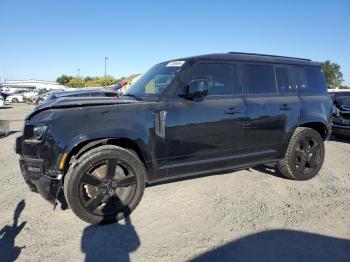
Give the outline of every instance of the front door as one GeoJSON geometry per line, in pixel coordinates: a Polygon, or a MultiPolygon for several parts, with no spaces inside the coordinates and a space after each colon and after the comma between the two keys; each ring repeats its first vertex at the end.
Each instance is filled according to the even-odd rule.
{"type": "Polygon", "coordinates": [[[245,113],[245,109],[241,93],[241,85],[238,84],[237,77],[237,69],[234,63],[227,63],[207,61],[202,61],[194,64],[188,77],[184,82],[188,84],[190,80],[207,78],[209,82],[209,88],[208,95],[197,101],[187,99],[176,96],[168,99],[167,103],[166,126],[166,139],[168,151],[167,165],[163,168],[168,168],[168,176],[200,172],[206,170],[221,169],[228,165],[233,165],[237,158],[236,154],[242,150],[244,146],[244,131],[242,125],[245,113]]]}

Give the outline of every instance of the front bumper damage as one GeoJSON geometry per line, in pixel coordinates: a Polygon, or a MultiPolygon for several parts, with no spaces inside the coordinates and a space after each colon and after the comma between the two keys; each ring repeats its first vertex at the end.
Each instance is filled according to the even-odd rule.
{"type": "Polygon", "coordinates": [[[31,191],[39,193],[42,197],[51,203],[55,205],[57,204],[57,198],[60,191],[62,187],[62,175],[58,172],[53,172],[45,169],[45,163],[46,159],[39,158],[37,153],[39,144],[34,141],[23,141],[23,136],[17,136],[16,141],[15,150],[17,154],[20,154],[19,162],[22,175],[26,183],[29,187],[31,191]],[[29,156],[29,152],[31,153],[29,156]]]}
{"type": "Polygon", "coordinates": [[[38,192],[41,196],[52,204],[56,204],[57,197],[62,185],[61,181],[61,177],[55,178],[50,177],[44,174],[43,173],[42,165],[42,161],[37,159],[32,159],[20,158],[20,166],[23,178],[29,187],[33,192],[38,192]]]}

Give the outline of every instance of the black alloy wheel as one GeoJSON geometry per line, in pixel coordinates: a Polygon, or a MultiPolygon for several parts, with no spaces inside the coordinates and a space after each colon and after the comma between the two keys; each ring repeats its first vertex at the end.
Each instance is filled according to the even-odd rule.
{"type": "Polygon", "coordinates": [[[295,162],[295,166],[298,171],[299,172],[304,175],[308,175],[314,171],[318,168],[321,162],[321,158],[322,154],[321,150],[321,146],[319,142],[317,142],[315,138],[311,136],[305,136],[300,139],[300,140],[297,145],[294,152],[295,162]]]}
{"type": "Polygon", "coordinates": [[[319,132],[314,129],[306,127],[298,127],[293,133],[288,145],[284,158],[278,162],[278,167],[280,171],[285,177],[296,180],[307,180],[317,175],[321,168],[324,161],[325,153],[324,141],[319,132]]]}
{"type": "Polygon", "coordinates": [[[80,200],[85,208],[90,212],[97,215],[112,215],[119,212],[129,205],[136,191],[136,177],[131,168],[127,164],[115,159],[107,159],[92,166],[81,178],[80,183],[80,200]]]}
{"type": "Polygon", "coordinates": [[[88,151],[78,158],[77,164],[70,166],[63,183],[64,195],[68,204],[72,210],[78,217],[87,222],[93,224],[103,224],[115,222],[128,216],[137,206],[143,195],[147,173],[145,166],[138,156],[134,151],[117,146],[111,145],[102,145],[88,151]]]}

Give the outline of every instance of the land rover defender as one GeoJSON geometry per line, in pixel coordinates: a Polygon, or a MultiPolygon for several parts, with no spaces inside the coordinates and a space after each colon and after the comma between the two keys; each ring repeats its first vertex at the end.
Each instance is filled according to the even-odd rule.
{"type": "Polygon", "coordinates": [[[321,168],[325,154],[324,141],[331,133],[332,102],[328,95],[325,79],[321,64],[307,59],[267,55],[229,52],[221,54],[211,54],[172,60],[155,65],[134,83],[122,97],[116,98],[60,98],[41,105],[26,118],[23,133],[16,139],[16,151],[20,156],[20,166],[24,179],[32,190],[38,192],[46,199],[55,204],[59,195],[63,195],[72,211],[84,221],[95,224],[114,222],[130,214],[141,200],[146,184],[173,179],[245,168],[260,164],[275,164],[283,175],[289,179],[306,180],[315,176],[321,168]]]}

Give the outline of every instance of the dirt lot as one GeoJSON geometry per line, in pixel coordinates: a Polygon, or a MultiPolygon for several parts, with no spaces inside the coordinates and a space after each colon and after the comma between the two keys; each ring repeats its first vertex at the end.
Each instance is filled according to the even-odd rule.
{"type": "Polygon", "coordinates": [[[21,177],[18,162],[18,157],[13,150],[16,132],[22,129],[22,119],[33,108],[23,104],[16,104],[7,109],[0,108],[0,119],[17,120],[10,123],[11,135],[0,139],[0,201],[1,205],[0,226],[0,261],[11,261],[16,258],[21,261],[74,261],[103,259],[109,261],[181,261],[194,259],[200,261],[350,261],[350,142],[333,140],[326,141],[326,157],[324,166],[320,174],[312,180],[304,182],[296,182],[282,178],[272,169],[262,167],[237,172],[215,175],[163,184],[146,188],[145,194],[139,206],[127,221],[107,226],[91,226],[81,221],[69,210],[53,210],[52,206],[37,194],[29,192],[21,177]]]}

